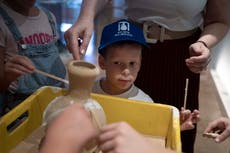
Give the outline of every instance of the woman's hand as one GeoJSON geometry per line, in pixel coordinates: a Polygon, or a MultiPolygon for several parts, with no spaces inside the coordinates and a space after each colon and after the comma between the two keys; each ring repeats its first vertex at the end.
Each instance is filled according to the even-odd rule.
{"type": "Polygon", "coordinates": [[[191,71],[195,73],[199,73],[203,71],[204,70],[206,70],[209,63],[211,59],[210,49],[208,48],[202,43],[198,41],[190,45],[189,49],[190,53],[190,58],[186,59],[186,64],[191,71]]]}
{"type": "Polygon", "coordinates": [[[67,47],[69,51],[73,54],[73,58],[77,60],[80,60],[81,56],[84,55],[88,46],[89,42],[90,41],[94,26],[94,22],[88,19],[78,19],[76,23],[69,29],[65,32],[64,37],[67,44],[67,47]]]}

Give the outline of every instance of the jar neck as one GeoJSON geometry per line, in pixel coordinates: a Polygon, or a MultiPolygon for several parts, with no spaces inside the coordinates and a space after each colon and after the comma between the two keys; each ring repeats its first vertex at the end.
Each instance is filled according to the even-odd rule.
{"type": "Polygon", "coordinates": [[[90,96],[91,91],[96,78],[99,74],[99,69],[94,65],[93,64],[82,61],[71,61],[68,66],[69,82],[70,86],[69,87],[69,95],[75,99],[86,101],[90,96]]]}
{"type": "Polygon", "coordinates": [[[88,99],[90,98],[91,89],[74,88],[70,89],[69,90],[69,94],[68,94],[71,98],[76,100],[76,102],[83,103],[85,103],[87,100],[88,99]]]}

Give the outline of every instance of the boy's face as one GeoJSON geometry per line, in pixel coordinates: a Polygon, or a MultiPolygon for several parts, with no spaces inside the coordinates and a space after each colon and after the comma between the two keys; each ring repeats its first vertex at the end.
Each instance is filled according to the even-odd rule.
{"type": "Polygon", "coordinates": [[[105,70],[106,76],[105,82],[106,86],[110,93],[119,94],[120,94],[128,90],[134,82],[135,81],[141,66],[141,52],[142,48],[141,45],[137,44],[123,44],[122,46],[110,47],[106,50],[106,53],[105,58],[101,56],[99,56],[99,64],[102,69],[105,70]]]}

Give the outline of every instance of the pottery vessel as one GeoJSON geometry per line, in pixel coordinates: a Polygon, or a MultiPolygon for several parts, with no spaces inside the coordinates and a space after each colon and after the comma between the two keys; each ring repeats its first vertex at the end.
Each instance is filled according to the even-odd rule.
{"type": "MultiPolygon", "coordinates": [[[[98,67],[90,63],[83,61],[78,61],[74,60],[70,62],[69,61],[68,68],[69,84],[69,88],[67,93],[66,95],[55,98],[47,107],[43,115],[43,125],[45,125],[50,122],[53,118],[61,112],[67,107],[75,102],[84,104],[85,108],[90,111],[92,119],[92,121],[95,127],[99,129],[106,124],[106,117],[102,107],[100,105],[96,100],[92,99],[90,95],[92,88],[93,85],[97,76],[99,75],[100,71],[98,67]]],[[[83,152],[96,152],[94,151],[89,151],[91,150],[95,150],[96,148],[96,144],[92,141],[87,147],[87,149],[83,152]]]]}

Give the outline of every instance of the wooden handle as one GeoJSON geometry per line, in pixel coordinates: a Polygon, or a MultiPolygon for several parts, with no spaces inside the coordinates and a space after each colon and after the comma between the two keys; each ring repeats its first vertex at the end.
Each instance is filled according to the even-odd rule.
{"type": "Polygon", "coordinates": [[[187,77],[186,79],[185,91],[184,98],[184,106],[183,104],[184,109],[186,109],[187,99],[187,94],[188,90],[189,80],[187,77]]]}
{"type": "Polygon", "coordinates": [[[36,69],[34,70],[37,74],[38,73],[51,78],[65,83],[68,84],[69,84],[69,81],[56,76],[48,73],[46,72],[41,71],[41,70],[36,69]]]}

